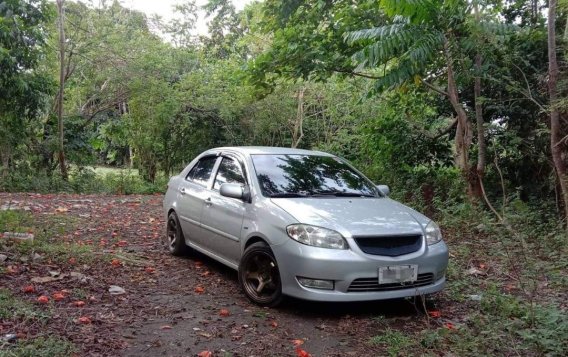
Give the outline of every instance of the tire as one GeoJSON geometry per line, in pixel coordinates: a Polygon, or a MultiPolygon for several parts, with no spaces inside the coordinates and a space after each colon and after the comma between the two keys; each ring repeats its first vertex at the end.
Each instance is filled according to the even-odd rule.
{"type": "Polygon", "coordinates": [[[171,212],[168,217],[167,226],[166,246],[171,255],[177,256],[181,256],[187,254],[189,249],[185,243],[185,239],[176,212],[171,212]]]}
{"type": "Polygon", "coordinates": [[[283,299],[281,278],[276,260],[269,246],[263,242],[257,242],[248,247],[245,251],[240,261],[238,273],[239,283],[246,296],[254,303],[261,306],[265,306],[274,307],[281,303],[283,299]]]}

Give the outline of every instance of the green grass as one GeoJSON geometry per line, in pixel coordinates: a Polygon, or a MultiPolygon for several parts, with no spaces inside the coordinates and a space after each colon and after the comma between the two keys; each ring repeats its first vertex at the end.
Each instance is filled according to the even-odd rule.
{"type": "Polygon", "coordinates": [[[30,340],[18,341],[16,344],[3,346],[0,341],[0,357],[62,357],[71,356],[76,349],[73,344],[63,339],[51,336],[52,337],[40,337],[30,340]]]}
{"type": "Polygon", "coordinates": [[[11,172],[0,183],[0,191],[13,192],[26,192],[49,193],[60,192],[94,194],[98,193],[113,194],[149,194],[165,192],[166,186],[169,178],[162,174],[157,175],[155,183],[145,182],[137,169],[102,167],[82,167],[72,166],[69,175],[69,180],[66,181],[56,172],[49,174],[51,175],[39,174],[31,169],[11,172]]]}
{"type": "Polygon", "coordinates": [[[64,242],[59,239],[60,236],[70,233],[80,224],[80,220],[76,217],[67,215],[56,215],[43,217],[45,220],[41,222],[34,218],[31,213],[18,210],[9,210],[5,211],[0,211],[0,232],[30,232],[34,234],[34,239],[31,241],[13,242],[9,241],[3,244],[6,252],[22,256],[29,256],[35,253],[39,254],[45,259],[50,259],[54,261],[65,262],[72,257],[83,262],[91,262],[96,258],[91,247],[68,242],[64,242]]]}
{"type": "Polygon", "coordinates": [[[46,320],[50,315],[44,311],[37,310],[34,305],[21,300],[16,297],[7,289],[0,289],[0,319],[3,320],[41,320],[46,320]]]}
{"type": "MultiPolygon", "coordinates": [[[[108,174],[121,174],[135,176],[139,176],[139,170],[134,168],[108,167],[110,166],[86,166],[83,168],[91,170],[97,175],[104,176],[108,174]]],[[[74,168],[77,169],[77,167],[74,168]]]]}
{"type": "Polygon", "coordinates": [[[386,350],[389,356],[395,357],[402,353],[403,351],[407,351],[412,346],[416,344],[415,340],[412,335],[408,335],[402,332],[389,328],[381,332],[381,334],[373,336],[369,341],[370,344],[375,345],[379,345],[383,346],[386,350]]]}

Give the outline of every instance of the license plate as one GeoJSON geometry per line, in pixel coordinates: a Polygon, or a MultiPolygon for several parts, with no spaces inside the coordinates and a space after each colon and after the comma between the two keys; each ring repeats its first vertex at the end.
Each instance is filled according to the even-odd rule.
{"type": "Polygon", "coordinates": [[[379,284],[385,284],[400,283],[413,282],[417,280],[418,265],[401,265],[399,266],[394,266],[380,267],[378,270],[378,276],[379,284]]]}

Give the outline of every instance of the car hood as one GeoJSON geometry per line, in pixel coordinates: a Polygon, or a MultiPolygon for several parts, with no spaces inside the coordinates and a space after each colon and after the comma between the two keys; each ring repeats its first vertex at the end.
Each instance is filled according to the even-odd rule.
{"type": "Polygon", "coordinates": [[[299,222],[318,226],[333,229],[345,236],[397,235],[404,234],[423,234],[422,225],[426,225],[430,220],[421,214],[389,198],[271,198],[273,203],[284,210],[299,222]]]}

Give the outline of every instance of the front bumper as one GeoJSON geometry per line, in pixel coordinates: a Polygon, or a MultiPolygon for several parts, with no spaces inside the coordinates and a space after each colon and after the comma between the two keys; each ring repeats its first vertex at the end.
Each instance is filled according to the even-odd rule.
{"type": "Polygon", "coordinates": [[[448,249],[443,241],[428,247],[423,241],[421,249],[416,252],[396,257],[391,257],[366,254],[359,250],[352,240],[349,242],[351,249],[345,250],[326,249],[308,246],[291,240],[285,244],[272,246],[273,251],[279,267],[282,283],[282,290],[285,295],[308,300],[338,302],[363,301],[399,298],[429,294],[442,290],[445,285],[445,273],[448,262],[448,249]],[[431,282],[426,285],[405,288],[400,286],[393,288],[381,289],[381,291],[348,291],[352,283],[357,279],[378,280],[378,267],[404,265],[418,265],[418,275],[431,276],[431,282]],[[297,277],[301,277],[334,281],[334,290],[325,290],[305,287],[299,284],[297,277]]]}

